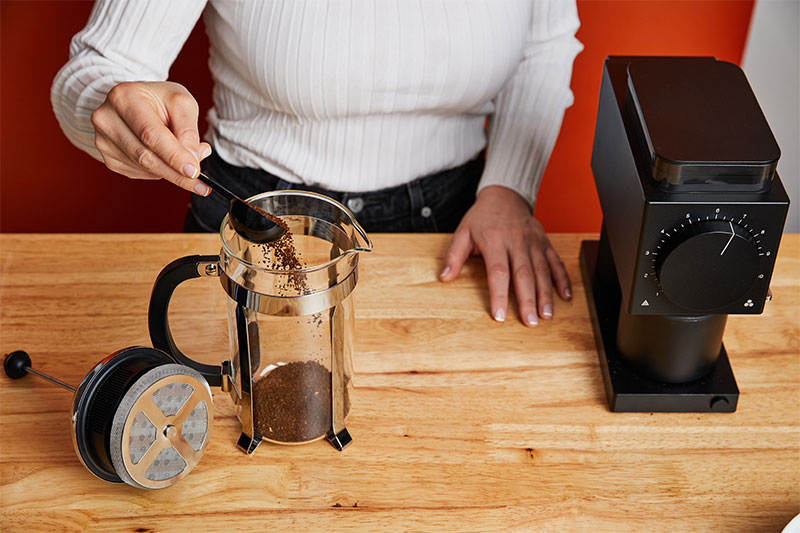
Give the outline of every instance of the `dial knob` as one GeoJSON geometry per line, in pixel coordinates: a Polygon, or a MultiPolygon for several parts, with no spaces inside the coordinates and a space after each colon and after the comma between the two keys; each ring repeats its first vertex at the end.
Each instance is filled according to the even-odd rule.
{"type": "Polygon", "coordinates": [[[711,312],[738,302],[750,291],[757,280],[759,269],[759,258],[757,245],[752,235],[744,228],[731,221],[719,220],[709,220],[686,225],[682,228],[666,232],[659,251],[656,272],[662,292],[673,303],[692,311],[711,312]]]}

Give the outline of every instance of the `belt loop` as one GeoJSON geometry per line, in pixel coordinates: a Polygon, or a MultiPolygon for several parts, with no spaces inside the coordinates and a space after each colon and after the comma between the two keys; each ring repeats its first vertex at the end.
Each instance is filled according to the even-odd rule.
{"type": "Polygon", "coordinates": [[[421,232],[425,230],[425,222],[420,214],[421,209],[424,205],[424,198],[422,193],[422,189],[420,184],[420,180],[415,180],[407,184],[407,190],[409,195],[410,207],[410,218],[412,225],[412,231],[417,232],[421,232]]]}
{"type": "Polygon", "coordinates": [[[411,232],[417,231],[416,225],[415,212],[415,205],[414,196],[412,188],[412,183],[410,182],[406,184],[406,190],[408,195],[409,207],[409,211],[408,215],[411,226],[411,232]]]}

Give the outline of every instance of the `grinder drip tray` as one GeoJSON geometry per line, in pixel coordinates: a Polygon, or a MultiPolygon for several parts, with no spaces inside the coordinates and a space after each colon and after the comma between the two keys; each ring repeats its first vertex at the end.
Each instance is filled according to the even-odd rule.
{"type": "Polygon", "coordinates": [[[606,391],[611,412],[735,412],[738,400],[739,392],[725,349],[722,345],[716,365],[708,375],[694,382],[675,384],[658,382],[639,375],[623,361],[616,347],[616,334],[620,300],[619,287],[609,288],[595,284],[595,269],[600,241],[583,241],[581,245],[580,264],[606,391]]]}

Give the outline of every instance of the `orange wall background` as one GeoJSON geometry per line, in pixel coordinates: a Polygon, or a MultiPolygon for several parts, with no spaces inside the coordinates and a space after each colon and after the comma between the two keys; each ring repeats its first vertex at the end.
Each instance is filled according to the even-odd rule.
{"type": "MultiPolygon", "coordinates": [[[[65,139],[52,113],[48,94],[52,79],[68,57],[69,39],[85,25],[92,2],[57,0],[47,1],[1,0],[0,13],[0,232],[180,232],[189,194],[165,182],[136,181],[121,177],[73,146],[65,139]]],[[[603,60],[608,55],[710,55],[740,64],[754,0],[671,1],[651,0],[586,0],[577,2],[582,25],[577,36],[586,48],[575,60],[572,85],[576,103],[565,114],[563,126],[540,189],[536,214],[549,232],[599,231],[601,215],[589,164],[603,60]]],[[[211,85],[207,62],[208,43],[200,22],[170,71],[170,79],[185,85],[195,95],[204,113],[211,105],[211,85]]],[[[201,131],[206,131],[205,119],[201,119],[201,131]]]]}

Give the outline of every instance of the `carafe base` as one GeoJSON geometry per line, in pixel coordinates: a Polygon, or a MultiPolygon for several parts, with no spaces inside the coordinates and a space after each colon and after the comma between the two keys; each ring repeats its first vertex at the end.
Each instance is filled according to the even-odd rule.
{"type": "Polygon", "coordinates": [[[341,451],[351,443],[353,439],[346,428],[345,428],[335,434],[329,433],[326,437],[328,441],[337,451],[341,451]]]}

